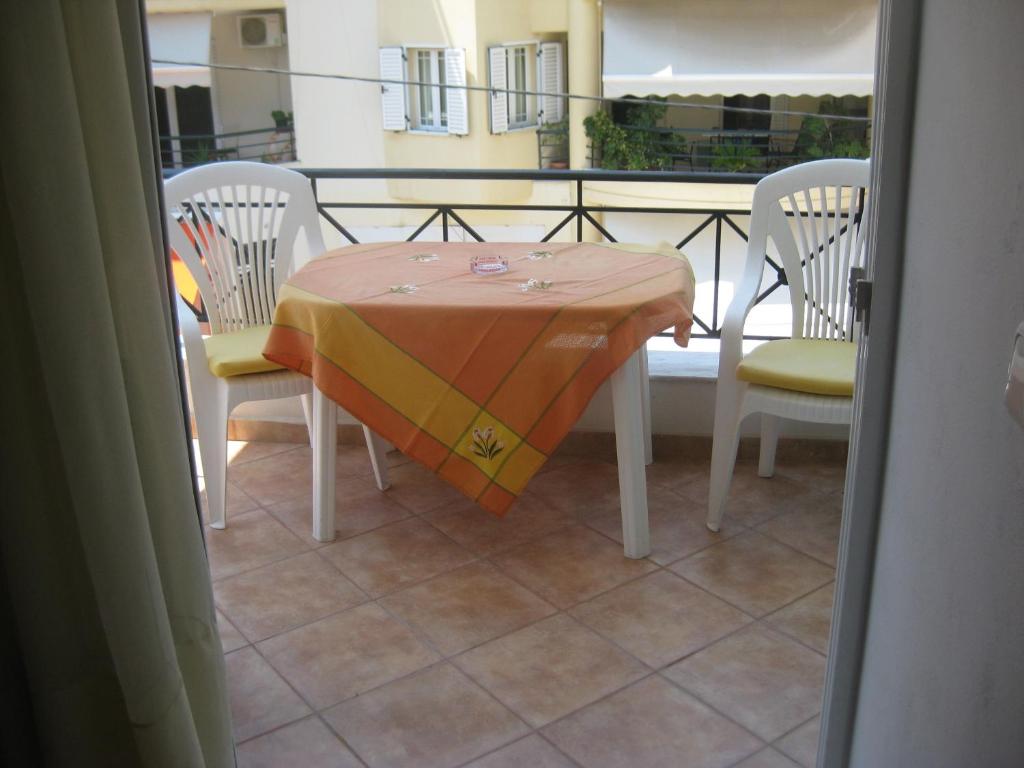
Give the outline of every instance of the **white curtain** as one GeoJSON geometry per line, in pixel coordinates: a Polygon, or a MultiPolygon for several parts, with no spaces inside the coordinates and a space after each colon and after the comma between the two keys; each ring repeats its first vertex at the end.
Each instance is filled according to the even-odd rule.
{"type": "Polygon", "coordinates": [[[234,761],[223,664],[193,483],[169,294],[140,3],[136,0],[36,0],[6,4],[0,35],[2,115],[0,119],[0,318],[3,497],[0,510],[0,680],[12,719],[4,723],[0,764],[232,766],[234,761]]]}

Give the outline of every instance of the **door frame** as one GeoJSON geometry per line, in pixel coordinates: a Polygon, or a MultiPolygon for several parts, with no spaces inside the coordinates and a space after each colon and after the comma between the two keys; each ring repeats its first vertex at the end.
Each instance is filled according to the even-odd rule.
{"type": "Polygon", "coordinates": [[[881,0],[877,33],[875,90],[867,275],[874,284],[869,329],[859,340],[857,375],[837,573],[817,762],[822,768],[846,768],[850,764],[868,624],[881,501],[884,483],[903,267],[903,251],[918,65],[921,0],[881,0]]]}

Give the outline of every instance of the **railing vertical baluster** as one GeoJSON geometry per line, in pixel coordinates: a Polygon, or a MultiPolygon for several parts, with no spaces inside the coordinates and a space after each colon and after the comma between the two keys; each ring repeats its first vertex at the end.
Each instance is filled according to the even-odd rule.
{"type": "Polygon", "coordinates": [[[721,260],[722,220],[723,214],[720,212],[715,214],[715,223],[716,227],[715,238],[713,298],[712,328],[713,334],[718,334],[720,330],[718,321],[721,260]]]}
{"type": "MultiPolygon", "coordinates": [[[[684,215],[702,215],[701,223],[691,230],[675,247],[682,250],[715,222],[713,301],[711,318],[695,317],[696,337],[720,339],[723,312],[720,313],[722,272],[723,225],[727,225],[744,241],[748,236],[731,217],[751,215],[749,210],[727,210],[704,206],[652,207],[595,203],[591,206],[584,199],[584,181],[631,183],[675,181],[689,183],[738,183],[752,185],[762,178],[761,174],[719,174],[683,172],[661,172],[657,173],[591,170],[546,170],[504,169],[500,170],[402,169],[301,169],[302,173],[309,178],[319,216],[351,243],[359,242],[331,213],[332,209],[360,211],[366,209],[423,211],[429,215],[407,239],[411,242],[420,236],[440,217],[443,241],[450,242],[452,237],[451,226],[460,227],[475,240],[482,239],[454,210],[479,211],[529,211],[558,214],[564,218],[540,239],[548,243],[576,219],[576,242],[584,242],[584,219],[610,241],[614,240],[594,216],[605,213],[684,215]],[[555,204],[520,204],[447,201],[438,203],[396,201],[383,203],[365,202],[334,202],[321,199],[318,181],[338,179],[408,179],[440,179],[558,181],[569,184],[570,200],[555,204]]],[[[775,269],[777,279],[756,297],[758,303],[786,284],[782,267],[766,256],[767,263],[775,269]]],[[[775,336],[745,335],[749,339],[771,339],[775,336]]],[[[165,177],[175,176],[176,170],[165,169],[165,177]]],[[[864,202],[861,198],[859,215],[863,213],[864,202]]]]}
{"type": "Polygon", "coordinates": [[[576,179],[576,207],[577,229],[577,242],[582,242],[583,230],[583,203],[582,199],[583,189],[583,184],[582,179],[576,179]]]}

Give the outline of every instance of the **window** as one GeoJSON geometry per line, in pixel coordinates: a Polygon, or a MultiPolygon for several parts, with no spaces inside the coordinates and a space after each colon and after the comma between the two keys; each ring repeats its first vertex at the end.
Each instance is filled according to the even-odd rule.
{"type": "Polygon", "coordinates": [[[413,119],[413,128],[420,130],[447,132],[448,121],[447,108],[445,49],[418,49],[411,51],[410,62],[411,70],[409,78],[421,84],[412,87],[414,100],[413,119]]]}
{"type": "Polygon", "coordinates": [[[400,45],[379,48],[381,88],[382,127],[388,131],[405,131],[411,129],[420,132],[453,135],[468,135],[468,102],[466,88],[465,50],[458,48],[423,47],[407,49],[400,45]]]}
{"type": "Polygon", "coordinates": [[[506,48],[508,80],[509,91],[520,91],[520,93],[508,93],[508,110],[510,121],[510,128],[520,128],[537,124],[536,97],[522,92],[527,91],[535,91],[535,79],[532,75],[534,67],[528,67],[526,63],[535,61],[536,53],[536,45],[516,46],[506,48]]]}
{"type": "Polygon", "coordinates": [[[772,116],[767,110],[771,109],[771,97],[764,94],[758,95],[738,95],[725,97],[723,102],[726,107],[746,109],[766,110],[761,112],[738,112],[730,110],[723,111],[723,130],[728,131],[735,131],[742,134],[736,143],[767,147],[769,143],[769,132],[772,116]]]}
{"type": "Polygon", "coordinates": [[[210,87],[194,85],[186,86],[154,87],[162,163],[169,167],[182,167],[208,161],[216,149],[216,140],[212,138],[215,131],[210,87]],[[200,138],[178,138],[192,135],[200,138]]]}
{"type": "Polygon", "coordinates": [[[541,123],[558,122],[564,116],[564,99],[557,96],[536,96],[537,90],[554,95],[564,91],[562,42],[525,42],[489,47],[489,84],[491,88],[490,101],[491,133],[499,134],[510,130],[532,127],[541,123]]]}

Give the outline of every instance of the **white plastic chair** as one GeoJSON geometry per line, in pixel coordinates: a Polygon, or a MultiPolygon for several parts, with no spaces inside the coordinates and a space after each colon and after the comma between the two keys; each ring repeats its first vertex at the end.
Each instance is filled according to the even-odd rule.
{"type": "Polygon", "coordinates": [[[750,383],[738,379],[737,368],[744,356],[742,348],[744,324],[761,287],[769,238],[774,243],[786,274],[792,305],[792,335],[794,339],[821,339],[833,344],[853,345],[856,339],[853,308],[849,304],[848,281],[851,268],[863,265],[867,212],[863,210],[869,179],[869,160],[836,159],[811,162],[785,169],[760,180],[754,192],[745,271],[722,325],[707,523],[709,530],[719,530],[733,473],[741,423],[748,414],[761,413],[759,476],[773,476],[780,418],[821,423],[850,424],[852,409],[852,397],[809,392],[797,386],[790,388],[750,383]]]}
{"type": "MultiPolygon", "coordinates": [[[[271,325],[278,292],[291,272],[325,250],[309,179],[296,172],[262,163],[226,162],[190,169],[164,182],[170,243],[196,281],[213,335],[271,325]]],[[[219,377],[210,372],[205,347],[196,316],[179,296],[178,313],[188,364],[188,374],[208,499],[210,526],[221,529],[226,528],[226,451],[228,416],[242,402],[300,396],[312,444],[311,413],[312,382],[307,376],[284,370],[219,377]]],[[[388,487],[384,443],[364,426],[377,486],[382,490],[388,487]]]]}

